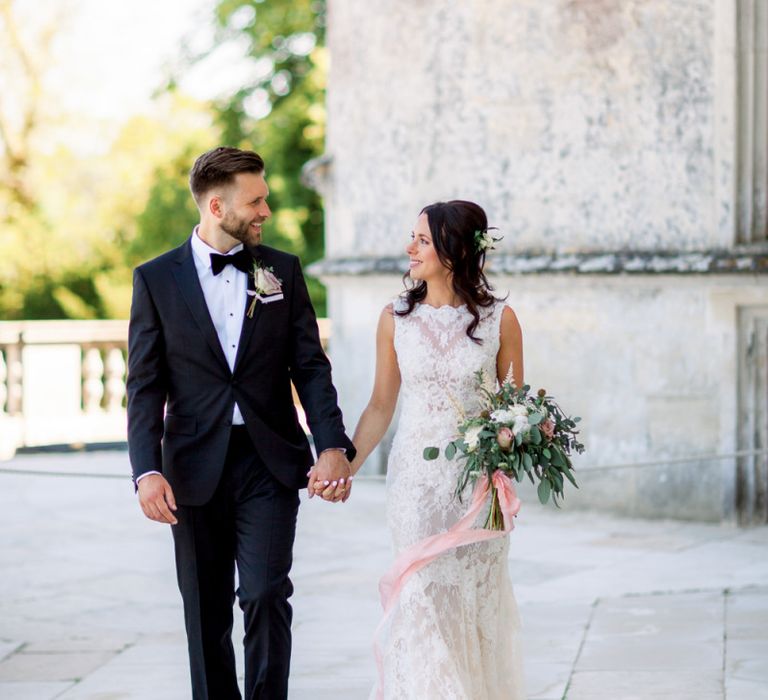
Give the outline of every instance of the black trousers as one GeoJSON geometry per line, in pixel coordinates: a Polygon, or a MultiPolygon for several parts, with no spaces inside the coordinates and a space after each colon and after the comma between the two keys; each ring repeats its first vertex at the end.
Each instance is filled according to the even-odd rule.
{"type": "Polygon", "coordinates": [[[257,456],[245,428],[236,425],[232,430],[223,476],[211,500],[203,506],[179,506],[177,512],[178,525],[173,526],[178,581],[184,605],[194,700],[239,700],[232,635],[234,598],[236,594],[244,614],[245,700],[286,700],[290,660],[292,610],[288,600],[294,589],[289,577],[299,500],[298,493],[278,483],[257,456]],[[235,592],[235,565],[238,573],[239,588],[235,592]]]}

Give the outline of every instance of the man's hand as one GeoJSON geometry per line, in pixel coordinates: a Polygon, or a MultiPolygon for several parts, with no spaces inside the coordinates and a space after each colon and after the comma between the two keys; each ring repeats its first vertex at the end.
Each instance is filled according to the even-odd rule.
{"type": "Polygon", "coordinates": [[[314,495],[319,495],[325,500],[336,502],[347,499],[351,486],[350,465],[343,451],[331,449],[322,452],[309,474],[308,494],[311,499],[314,495]]]}
{"type": "Polygon", "coordinates": [[[172,489],[165,477],[159,474],[150,474],[141,479],[138,484],[138,494],[140,506],[147,518],[159,522],[175,525],[178,521],[172,512],[177,509],[172,489]]]}

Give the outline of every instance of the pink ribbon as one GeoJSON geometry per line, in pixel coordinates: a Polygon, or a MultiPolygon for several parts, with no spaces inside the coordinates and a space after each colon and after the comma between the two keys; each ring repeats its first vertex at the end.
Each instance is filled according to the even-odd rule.
{"type": "Polygon", "coordinates": [[[374,651],[379,675],[377,694],[379,700],[383,699],[383,661],[378,642],[378,638],[396,602],[403,587],[410,577],[430,563],[440,555],[450,549],[493,539],[506,535],[514,528],[513,518],[518,513],[521,504],[509,477],[499,469],[493,473],[491,482],[497,491],[504,522],[504,530],[477,529],[472,527],[484,504],[489,491],[489,481],[487,476],[483,476],[476,484],[470,508],[464,516],[447,531],[423,539],[404,550],[398,557],[389,572],[380,579],[379,589],[384,615],[375,633],[374,651]]]}

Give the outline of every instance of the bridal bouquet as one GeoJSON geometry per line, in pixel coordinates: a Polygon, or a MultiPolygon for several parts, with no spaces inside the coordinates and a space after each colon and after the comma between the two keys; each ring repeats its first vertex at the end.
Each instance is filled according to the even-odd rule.
{"type": "MultiPolygon", "coordinates": [[[[503,529],[504,525],[497,492],[492,479],[494,472],[500,470],[510,478],[520,481],[527,476],[534,484],[538,483],[538,498],[545,505],[551,496],[556,506],[558,497],[562,499],[565,478],[577,488],[570,456],[574,452],[582,453],[585,447],[577,440],[578,431],[574,430],[580,418],[566,416],[553,398],[542,388],[532,397],[528,385],[519,388],[506,380],[496,392],[487,389],[484,374],[481,370],[477,375],[478,389],[484,402],[479,415],[463,416],[458,428],[459,436],[444,448],[445,457],[450,460],[456,457],[466,460],[455,491],[459,498],[467,485],[484,475],[488,476],[492,494],[491,508],[485,527],[494,530],[503,529]]],[[[440,450],[436,447],[427,447],[422,454],[427,461],[439,458],[440,450]]]]}

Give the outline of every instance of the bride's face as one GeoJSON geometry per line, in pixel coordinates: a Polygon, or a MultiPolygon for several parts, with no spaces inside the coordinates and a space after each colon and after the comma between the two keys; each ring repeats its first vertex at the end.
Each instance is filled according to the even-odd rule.
{"type": "Polygon", "coordinates": [[[409,272],[412,279],[427,281],[431,278],[439,277],[443,278],[449,273],[440,260],[434,247],[426,213],[421,214],[418,218],[415,226],[411,234],[411,240],[406,249],[410,262],[409,272]]]}

